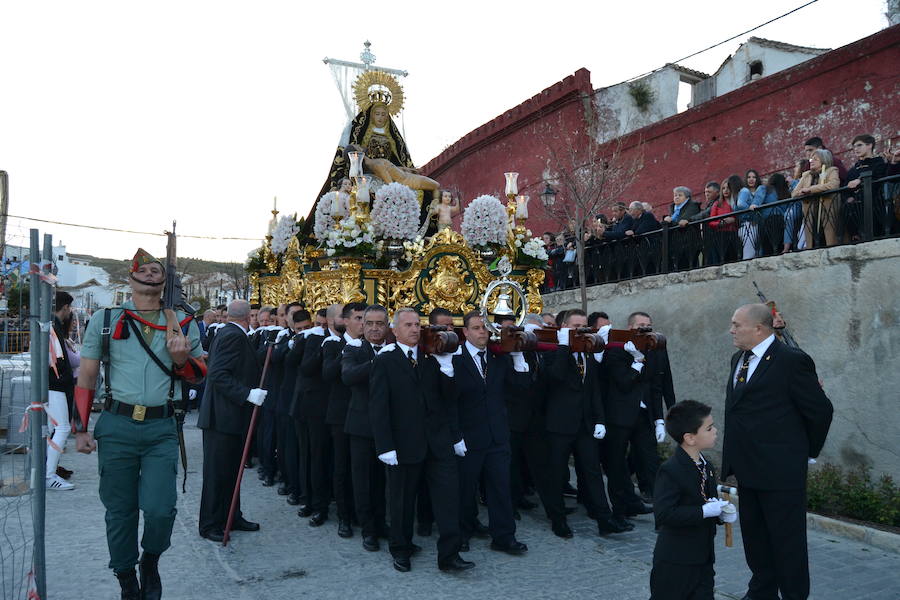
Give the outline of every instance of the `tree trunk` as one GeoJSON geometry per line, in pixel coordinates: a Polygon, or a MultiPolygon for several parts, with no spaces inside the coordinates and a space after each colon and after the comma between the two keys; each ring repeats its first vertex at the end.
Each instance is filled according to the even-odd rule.
{"type": "Polygon", "coordinates": [[[578,280],[581,302],[581,310],[587,311],[586,281],[585,274],[584,253],[585,249],[584,240],[584,218],[580,206],[576,206],[576,222],[575,229],[576,237],[575,241],[576,247],[576,261],[578,273],[578,280]]]}

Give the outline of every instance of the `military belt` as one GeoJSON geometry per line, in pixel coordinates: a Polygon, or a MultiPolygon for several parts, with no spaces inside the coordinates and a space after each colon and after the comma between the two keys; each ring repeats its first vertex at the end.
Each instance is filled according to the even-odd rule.
{"type": "Polygon", "coordinates": [[[115,414],[129,417],[137,421],[143,421],[147,419],[167,418],[174,415],[174,406],[172,402],[168,402],[164,405],[151,407],[140,405],[134,405],[114,400],[108,400],[104,403],[104,409],[115,414]]]}

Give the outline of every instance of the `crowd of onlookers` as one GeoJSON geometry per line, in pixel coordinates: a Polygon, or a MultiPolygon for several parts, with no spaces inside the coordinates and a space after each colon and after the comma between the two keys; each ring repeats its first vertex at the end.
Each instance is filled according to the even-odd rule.
{"type": "MultiPolygon", "coordinates": [[[[852,139],[851,146],[856,161],[849,170],[817,136],[807,140],[804,146],[805,158],[798,160],[791,174],[776,172],[763,177],[754,169],[705,184],[703,201],[696,200],[690,188],[681,185],[673,189],[673,199],[661,216],[661,207],[638,201],[615,202],[608,215],[601,213],[584,225],[585,275],[588,285],[659,272],[664,260],[671,271],[844,243],[861,241],[864,222],[862,172],[871,171],[874,181],[900,173],[900,147],[876,154],[876,139],[870,134],[861,134],[852,139]],[[661,228],[669,227],[667,257],[662,257],[661,228]],[[842,192],[803,199],[803,197],[848,187],[842,192]],[[800,198],[794,202],[775,203],[791,198],[800,198]]],[[[547,290],[565,289],[578,285],[577,251],[573,222],[560,234],[544,233],[543,238],[549,256],[545,284],[547,290]]],[[[872,186],[872,215],[874,236],[900,233],[900,202],[894,202],[900,188],[900,180],[872,186]]]]}

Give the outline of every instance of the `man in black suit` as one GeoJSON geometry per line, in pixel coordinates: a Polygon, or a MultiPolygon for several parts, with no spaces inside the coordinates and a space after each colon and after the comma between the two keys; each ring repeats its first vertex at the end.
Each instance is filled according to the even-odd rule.
{"type": "Polygon", "coordinates": [[[613,521],[604,487],[597,440],[603,439],[606,435],[605,418],[602,398],[600,366],[591,354],[570,351],[569,342],[570,328],[587,327],[587,314],[579,308],[567,311],[558,334],[559,348],[548,357],[547,379],[546,426],[554,489],[552,504],[546,508],[550,514],[553,532],[559,537],[568,538],[573,536],[567,523],[563,495],[563,489],[569,474],[568,456],[574,451],[576,463],[580,464],[578,486],[585,495],[585,505],[589,513],[596,517],[600,534],[625,532],[625,527],[613,521]]]}
{"type": "Polygon", "coordinates": [[[291,411],[296,385],[298,363],[290,360],[294,337],[300,332],[312,327],[310,313],[298,304],[293,303],[288,306],[286,317],[289,329],[281,334],[273,351],[272,360],[281,363],[283,371],[278,407],[277,456],[284,482],[277,492],[281,495],[286,495],[288,505],[300,505],[299,454],[299,444],[291,411]]]}
{"type": "Polygon", "coordinates": [[[516,540],[510,484],[510,436],[506,405],[506,395],[524,396],[529,382],[528,366],[521,351],[503,356],[488,351],[487,344],[490,334],[479,311],[471,311],[464,316],[464,329],[465,341],[458,354],[453,357],[454,380],[457,393],[459,424],[463,439],[454,449],[460,458],[460,489],[461,533],[465,545],[472,535],[477,514],[476,495],[479,481],[483,475],[489,518],[489,528],[492,539],[491,549],[514,555],[525,554],[528,546],[516,540]]]}
{"type": "Polygon", "coordinates": [[[787,346],[774,337],[772,312],[765,304],[750,304],[738,308],[732,317],[731,330],[734,344],[739,350],[732,358],[727,387],[722,477],[735,476],[739,484],[740,519],[745,555],[752,574],[745,598],[751,600],[777,600],[797,600],[806,599],[810,593],[806,536],[806,483],[808,459],[817,457],[822,449],[832,420],[833,408],[818,381],[813,360],[801,350],[787,346]]]}
{"type": "Polygon", "coordinates": [[[420,330],[419,316],[414,309],[404,308],[394,313],[393,328],[397,342],[387,346],[376,356],[370,376],[369,412],[378,458],[388,466],[391,522],[390,545],[394,568],[402,573],[411,570],[410,557],[416,549],[412,542],[415,497],[419,481],[423,474],[427,479],[438,530],[438,566],[443,571],[460,571],[474,567],[474,563],[463,560],[459,555],[460,542],[459,521],[459,479],[454,447],[461,443],[453,379],[452,355],[426,355],[418,349],[420,330]]]}
{"type": "Polygon", "coordinates": [[[338,519],[338,536],[345,538],[352,537],[353,533],[351,523],[353,507],[349,437],[344,430],[351,393],[350,388],[344,384],[341,378],[343,350],[347,343],[360,339],[363,333],[363,315],[367,304],[355,302],[344,305],[341,315],[345,329],[340,339],[327,338],[322,347],[322,380],[329,389],[328,405],[326,411],[325,423],[329,426],[332,441],[333,455],[333,489],[337,507],[338,519]]]}
{"type": "Polygon", "coordinates": [[[313,527],[319,527],[327,520],[330,500],[332,492],[330,471],[331,441],[330,430],[325,421],[330,387],[323,379],[322,372],[323,359],[322,346],[326,338],[340,339],[344,331],[341,315],[344,305],[334,304],[327,308],[327,327],[324,331],[318,328],[313,328],[306,341],[300,370],[303,376],[303,390],[301,398],[301,413],[307,421],[309,435],[309,452],[311,495],[308,506],[313,510],[308,523],[313,527]]]}
{"type": "Polygon", "coordinates": [[[382,306],[375,305],[367,307],[363,316],[363,337],[344,345],[341,376],[343,384],[349,388],[351,393],[344,430],[349,438],[352,489],[356,512],[362,531],[364,549],[373,552],[380,549],[378,537],[387,537],[385,490],[385,466],[377,457],[369,415],[369,384],[372,365],[375,357],[384,345],[387,328],[387,310],[382,306]]]}
{"type": "MultiPolygon", "coordinates": [[[[244,436],[249,424],[252,405],[262,406],[267,390],[256,388],[260,377],[260,370],[255,353],[247,337],[249,322],[249,303],[243,300],[233,300],[228,308],[228,323],[220,329],[215,337],[213,359],[209,366],[204,398],[200,410],[197,426],[203,430],[203,480],[199,520],[199,535],[213,541],[221,542],[242,456],[244,436]]],[[[256,531],[260,526],[243,518],[238,500],[233,526],[235,531],[256,531]]]]}

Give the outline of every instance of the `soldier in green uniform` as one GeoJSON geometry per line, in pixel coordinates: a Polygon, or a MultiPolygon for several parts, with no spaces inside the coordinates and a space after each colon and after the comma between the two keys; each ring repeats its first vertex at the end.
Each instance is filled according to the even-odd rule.
{"type": "Polygon", "coordinates": [[[99,446],[99,493],[106,510],[106,528],[110,565],[120,582],[123,600],[148,600],[161,598],[161,585],[157,565],[160,555],[169,547],[176,511],[176,478],[179,447],[172,399],[181,398],[181,382],[198,383],[205,374],[198,325],[181,311],[175,314],[182,330],[167,331],[165,314],[160,303],[166,274],[163,264],[140,248],[132,261],[130,281],[132,299],[121,306],[95,312],[85,333],[78,381],[75,392],[74,426],[78,452],[90,453],[99,446]],[[104,374],[103,393],[104,409],[94,427],[93,436],[87,429],[98,375],[102,366],[104,374]],[[144,529],[141,544],[144,552],[139,561],[138,546],[139,511],[143,511],[144,529]],[[134,571],[139,562],[141,582],[134,571]]]}

